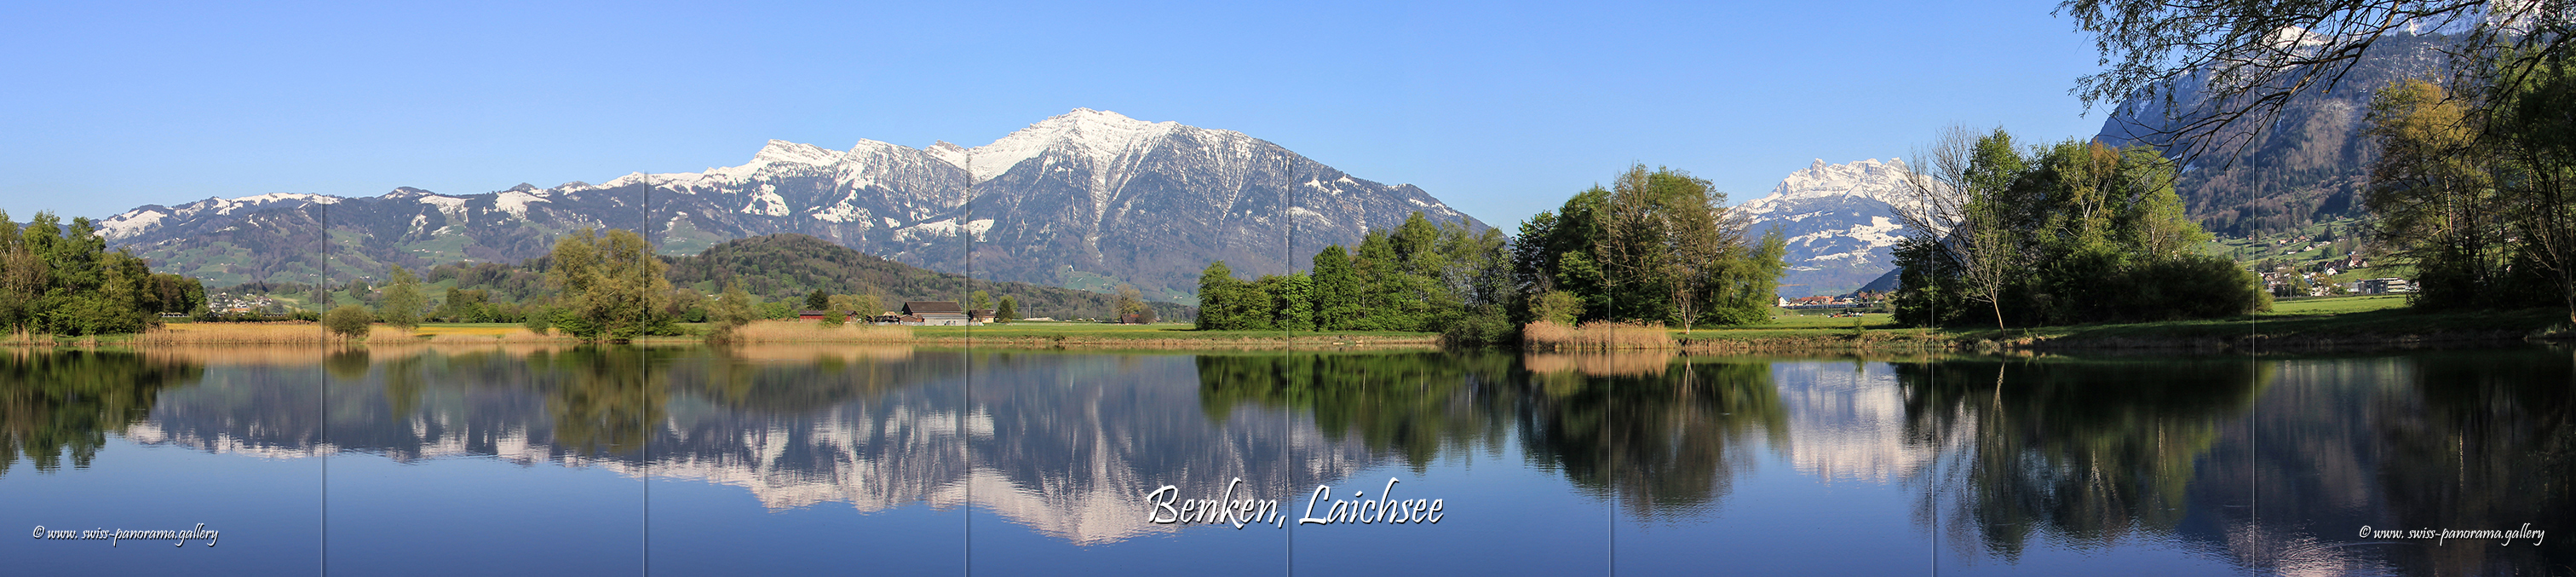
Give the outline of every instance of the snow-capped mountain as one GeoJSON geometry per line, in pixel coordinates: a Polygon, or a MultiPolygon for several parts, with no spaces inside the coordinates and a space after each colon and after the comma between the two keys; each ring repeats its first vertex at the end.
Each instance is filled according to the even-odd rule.
{"type": "Polygon", "coordinates": [[[1819,158],[1806,169],[1790,174],[1768,196],[1745,202],[1733,210],[1748,219],[1756,233],[1777,225],[1786,239],[1788,268],[1779,295],[1790,298],[1848,293],[1894,268],[1890,249],[1905,234],[1893,207],[1910,202],[1905,192],[1906,167],[1901,160],[1883,162],[1873,159],[1829,166],[1819,158]]]}
{"type": "Polygon", "coordinates": [[[1153,296],[1176,297],[1195,290],[1196,275],[1210,260],[1225,260],[1242,275],[1281,272],[1329,244],[1353,244],[1371,227],[1392,226],[1417,210],[1436,221],[1484,226],[1411,185],[1389,185],[1360,179],[1245,133],[1133,119],[1113,112],[1077,108],[974,148],[939,141],[923,149],[863,139],[843,151],[773,139],[744,164],[695,173],[627,174],[597,185],[577,181],[545,189],[526,184],[488,194],[450,195],[409,188],[361,199],[287,193],[140,207],[100,222],[104,235],[167,268],[225,283],[249,280],[312,281],[326,246],[339,276],[458,260],[514,261],[543,254],[556,235],[586,226],[646,230],[666,254],[692,253],[723,240],[783,232],[808,234],[912,264],[982,277],[1098,289],[1129,281],[1153,296]],[[328,245],[315,233],[324,221],[334,234],[328,245]]]}

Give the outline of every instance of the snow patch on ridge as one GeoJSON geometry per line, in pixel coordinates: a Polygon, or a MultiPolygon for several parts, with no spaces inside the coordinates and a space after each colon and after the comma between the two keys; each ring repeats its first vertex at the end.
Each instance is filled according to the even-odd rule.
{"type": "Polygon", "coordinates": [[[909,227],[898,229],[895,235],[898,239],[934,239],[956,236],[961,230],[973,235],[976,242],[983,242],[986,233],[994,226],[995,219],[975,219],[960,226],[954,219],[939,221],[925,222],[909,227]]]}
{"type": "Polygon", "coordinates": [[[536,202],[551,202],[550,200],[526,192],[516,191],[505,191],[496,194],[495,207],[500,210],[521,218],[525,218],[528,210],[528,204],[536,202]]]}
{"type": "Polygon", "coordinates": [[[169,214],[163,211],[146,209],[136,209],[98,222],[97,229],[103,238],[115,240],[140,234],[158,226],[169,214]]]}
{"type": "Polygon", "coordinates": [[[436,206],[441,213],[451,216],[460,216],[464,211],[469,199],[434,195],[418,197],[418,202],[428,205],[436,206]]]}
{"type": "Polygon", "coordinates": [[[792,212],[787,206],[783,198],[776,191],[776,186],[772,184],[763,184],[750,202],[740,212],[747,214],[758,214],[776,217],[786,216],[792,212]]]}

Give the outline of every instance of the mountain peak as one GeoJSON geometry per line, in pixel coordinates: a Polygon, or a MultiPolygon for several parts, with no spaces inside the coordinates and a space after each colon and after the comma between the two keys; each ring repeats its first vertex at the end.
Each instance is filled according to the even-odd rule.
{"type": "Polygon", "coordinates": [[[1181,127],[1177,122],[1146,122],[1113,112],[1077,107],[1070,112],[1049,118],[1007,135],[991,144],[974,148],[970,151],[973,180],[980,182],[999,176],[1017,164],[1050,148],[1062,148],[1099,161],[1143,151],[1181,127]]]}
{"type": "Polygon", "coordinates": [[[1084,124],[1140,126],[1156,124],[1173,124],[1169,122],[1161,123],[1152,123],[1136,119],[1111,111],[1105,111],[1086,108],[1076,108],[1065,113],[1048,118],[1032,125],[1037,126],[1053,124],[1076,123],[1084,124]]]}
{"type": "Polygon", "coordinates": [[[940,140],[925,148],[924,152],[933,157],[964,169],[970,153],[967,149],[961,146],[944,140],[940,140]]]}
{"type": "Polygon", "coordinates": [[[753,164],[770,164],[783,162],[812,165],[831,165],[841,156],[839,152],[808,144],[773,139],[768,141],[760,151],[755,154],[753,164]]]}
{"type": "Polygon", "coordinates": [[[1744,203],[1743,208],[1756,212],[1765,212],[1786,201],[1854,196],[1896,205],[1910,204],[1911,200],[1904,194],[1906,167],[1901,160],[1881,161],[1877,159],[1869,159],[1840,164],[1829,164],[1817,158],[1808,168],[1790,174],[1769,195],[1744,203]]]}

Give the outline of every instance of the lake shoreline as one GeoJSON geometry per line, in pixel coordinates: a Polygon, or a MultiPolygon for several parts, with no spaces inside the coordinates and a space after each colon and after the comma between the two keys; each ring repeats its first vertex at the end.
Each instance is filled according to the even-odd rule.
{"type": "MultiPolygon", "coordinates": [[[[1526,342],[1515,348],[1530,353],[1665,350],[1694,354],[1833,352],[2316,351],[2379,350],[2542,343],[2576,338],[2565,311],[2557,309],[2426,311],[2404,308],[2403,297],[2349,297],[2285,302],[2276,312],[2238,318],[2017,328],[1903,328],[1884,315],[1853,317],[1782,316],[1765,325],[1684,330],[1625,324],[1554,342],[1526,342]]],[[[1381,331],[1283,332],[1273,331],[1199,331],[1184,323],[1133,325],[1046,322],[949,327],[841,325],[777,320],[756,322],[735,332],[734,344],[875,345],[1101,350],[1189,350],[1448,349],[1439,333],[1381,331]]],[[[140,334],[88,337],[8,336],[0,344],[30,346],[311,344],[316,345],[376,345],[579,344],[581,340],[558,333],[536,334],[516,324],[429,324],[410,331],[377,325],[366,339],[332,337],[311,321],[270,323],[172,323],[140,334]]],[[[634,343],[653,345],[708,343],[706,336],[639,337],[634,343]]]]}

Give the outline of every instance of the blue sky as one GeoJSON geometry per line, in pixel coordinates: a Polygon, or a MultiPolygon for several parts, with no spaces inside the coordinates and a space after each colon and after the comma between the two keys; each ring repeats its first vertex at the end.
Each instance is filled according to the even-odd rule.
{"type": "Polygon", "coordinates": [[[2095,133],[2103,119],[2067,93],[2073,79],[2096,69],[2092,44],[2047,2],[1491,3],[1148,3],[1058,4],[976,2],[680,3],[467,3],[132,3],[22,2],[0,5],[0,71],[0,206],[20,220],[38,210],[102,218],[138,205],[279,192],[373,196],[403,185],[454,194],[739,164],[772,137],[840,149],[863,137],[919,147],[941,139],[973,146],[1078,106],[1252,134],[1370,180],[1415,184],[1478,218],[1506,227],[1634,163],[1675,167],[1712,180],[1736,202],[1757,197],[1809,162],[1901,157],[1943,125],[2003,126],[2027,138],[2056,139],[2095,133]]]}

